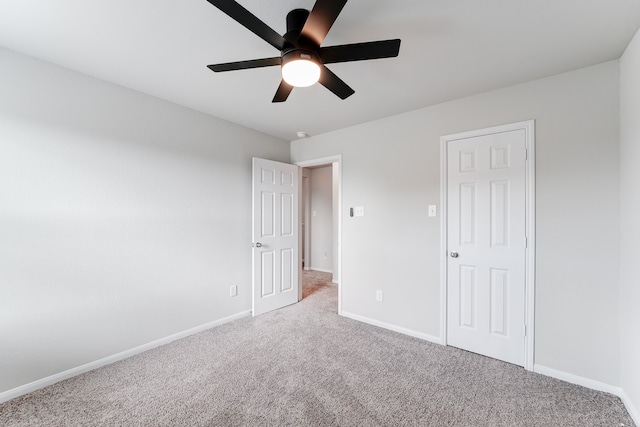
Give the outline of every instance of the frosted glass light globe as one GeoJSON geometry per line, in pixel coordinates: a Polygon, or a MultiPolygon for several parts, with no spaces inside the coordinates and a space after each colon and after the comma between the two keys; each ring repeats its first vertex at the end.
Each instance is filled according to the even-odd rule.
{"type": "Polygon", "coordinates": [[[321,70],[318,64],[310,60],[304,59],[296,59],[298,60],[293,60],[286,63],[282,66],[282,76],[285,82],[295,87],[307,87],[316,83],[319,79],[321,70]]]}

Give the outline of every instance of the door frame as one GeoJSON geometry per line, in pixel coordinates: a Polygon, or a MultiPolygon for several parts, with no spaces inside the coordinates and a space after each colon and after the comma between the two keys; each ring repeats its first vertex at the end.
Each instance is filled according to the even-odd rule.
{"type": "Polygon", "coordinates": [[[303,270],[310,270],[309,266],[310,238],[310,231],[309,227],[311,214],[310,216],[310,176],[305,177],[304,174],[305,168],[301,167],[300,170],[301,177],[300,198],[301,196],[300,212],[304,211],[304,217],[299,214],[299,218],[302,218],[301,225],[301,231],[302,229],[302,223],[304,223],[304,229],[301,233],[302,242],[301,249],[304,253],[304,257],[302,257],[303,263],[303,270]],[[301,209],[303,205],[305,209],[301,209]]]}
{"type": "Polygon", "coordinates": [[[535,323],[535,166],[535,120],[530,120],[448,135],[440,137],[441,163],[440,167],[441,195],[440,199],[441,209],[441,240],[440,244],[441,262],[440,287],[441,311],[440,328],[441,344],[447,345],[447,297],[448,263],[447,243],[448,217],[447,207],[448,175],[448,143],[451,141],[516,130],[525,130],[527,157],[526,155],[525,190],[526,203],[525,212],[525,230],[526,238],[525,261],[525,357],[524,369],[532,372],[534,367],[535,323]]]}
{"type": "MultiPolygon", "coordinates": [[[[294,164],[301,168],[329,165],[337,164],[337,186],[331,186],[337,189],[338,194],[333,196],[337,201],[337,217],[333,220],[337,220],[337,224],[333,224],[335,228],[337,225],[337,257],[335,257],[337,263],[334,267],[337,273],[334,277],[337,277],[338,295],[338,315],[342,315],[342,155],[335,155],[325,157],[295,162],[294,164]]],[[[302,287],[301,277],[302,273],[302,263],[299,261],[299,299],[301,299],[302,287]]],[[[301,224],[299,221],[299,239],[302,240],[301,231],[301,224]]],[[[302,181],[302,173],[299,173],[299,180],[302,181]]],[[[298,203],[302,203],[301,196],[298,203]]],[[[301,208],[299,204],[299,212],[301,208]]]]}

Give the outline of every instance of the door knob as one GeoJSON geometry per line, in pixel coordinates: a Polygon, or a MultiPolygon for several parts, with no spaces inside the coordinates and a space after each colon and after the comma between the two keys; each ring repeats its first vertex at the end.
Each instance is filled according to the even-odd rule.
{"type": "Polygon", "coordinates": [[[263,243],[257,242],[253,244],[252,243],[252,247],[260,248],[264,245],[261,244],[263,243]]]}
{"type": "Polygon", "coordinates": [[[460,255],[456,252],[451,252],[450,255],[452,258],[458,258],[459,256],[460,255]]]}

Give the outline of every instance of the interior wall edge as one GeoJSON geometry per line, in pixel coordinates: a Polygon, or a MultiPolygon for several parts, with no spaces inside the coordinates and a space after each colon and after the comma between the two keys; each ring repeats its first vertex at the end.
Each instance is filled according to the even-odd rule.
{"type": "Polygon", "coordinates": [[[640,425],[640,328],[640,313],[637,308],[640,301],[640,274],[637,265],[640,260],[640,248],[637,243],[640,236],[640,230],[637,219],[640,214],[640,195],[637,188],[637,183],[640,178],[640,171],[637,166],[640,159],[640,124],[637,119],[640,112],[640,62],[640,29],[628,45],[620,60],[620,207],[620,280],[619,284],[620,310],[619,316],[620,332],[620,380],[627,402],[633,402],[631,406],[625,401],[629,411],[636,424],[640,425]]]}

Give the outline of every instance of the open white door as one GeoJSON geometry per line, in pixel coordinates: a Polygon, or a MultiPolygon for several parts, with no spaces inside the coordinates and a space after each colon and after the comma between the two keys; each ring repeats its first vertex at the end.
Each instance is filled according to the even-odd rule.
{"type": "Polygon", "coordinates": [[[252,311],[254,316],[298,302],[298,185],[298,166],[253,157],[253,184],[252,188],[253,204],[253,284],[252,311]]]}
{"type": "Polygon", "coordinates": [[[526,236],[526,134],[524,129],[507,130],[502,129],[477,136],[464,135],[448,138],[446,146],[448,163],[447,190],[448,210],[447,315],[447,341],[450,345],[519,365],[525,366],[526,236]]]}

